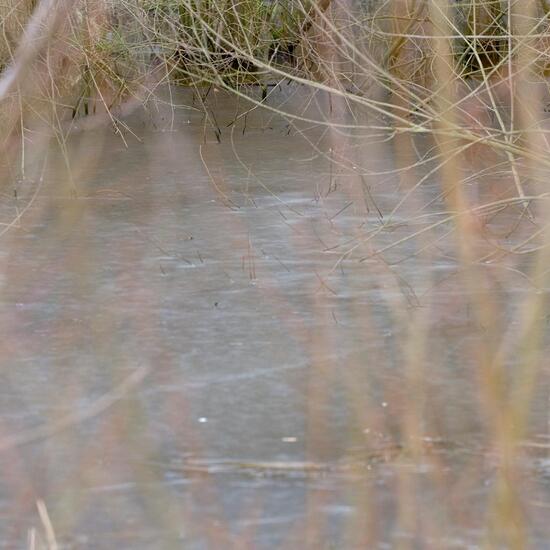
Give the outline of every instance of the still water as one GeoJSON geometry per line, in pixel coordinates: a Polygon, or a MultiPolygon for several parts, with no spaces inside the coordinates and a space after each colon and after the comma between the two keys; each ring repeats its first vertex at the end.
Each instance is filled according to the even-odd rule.
{"type": "MultiPolygon", "coordinates": [[[[485,404],[475,347],[495,330],[504,339],[515,330],[516,311],[532,288],[524,275],[527,260],[505,258],[486,267],[486,284],[499,315],[499,327],[482,327],[471,312],[469,292],[463,286],[451,223],[437,223],[448,214],[437,172],[421,138],[410,148],[371,128],[353,129],[323,124],[338,119],[337,107],[325,99],[285,86],[272,91],[267,104],[303,118],[280,117],[274,111],[255,109],[244,116],[250,105],[215,90],[208,95],[208,117],[191,91],[163,90],[146,106],[124,116],[116,132],[110,124],[74,129],[64,141],[28,131],[24,159],[6,159],[1,215],[0,326],[0,548],[38,548],[47,541],[48,522],[60,548],[476,548],[490,540],[500,459],[494,444],[494,428],[485,404]]],[[[529,427],[516,464],[519,515],[533,548],[549,548],[550,476],[547,373],[542,370],[531,398],[529,427]]],[[[480,241],[481,257],[488,240],[509,246],[525,237],[531,221],[522,219],[509,237],[505,228],[516,222],[519,210],[505,209],[489,218],[490,238],[480,241]]],[[[495,201],[492,176],[463,176],[474,201],[495,201]]]]}

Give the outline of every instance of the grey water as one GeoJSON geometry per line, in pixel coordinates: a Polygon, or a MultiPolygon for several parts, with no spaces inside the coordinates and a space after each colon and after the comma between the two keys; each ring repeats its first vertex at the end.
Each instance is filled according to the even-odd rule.
{"type": "MultiPolygon", "coordinates": [[[[0,548],[29,548],[34,537],[45,545],[47,528],[36,502],[43,502],[59,548],[395,548],[479,548],[487,537],[499,459],[491,451],[491,424],[484,407],[475,349],[491,330],[480,326],[469,309],[450,223],[412,235],[448,215],[437,174],[417,149],[399,170],[393,146],[384,133],[327,125],[335,107],[326,99],[283,86],[269,94],[267,111],[213,89],[207,98],[208,116],[190,90],[162,90],[146,106],[124,116],[115,129],[111,124],[72,129],[66,141],[29,134],[25,159],[5,159],[0,244],[0,548]],[[418,414],[418,441],[412,441],[404,420],[418,414]],[[422,176],[425,180],[402,200],[422,176]]],[[[520,469],[527,529],[534,548],[547,548],[550,476],[547,378],[541,375],[533,395],[529,435],[520,469]]],[[[503,312],[501,332],[513,334],[518,306],[531,289],[522,274],[529,266],[513,263],[487,267],[492,296],[503,312]]],[[[491,220],[495,233],[518,215],[507,210],[491,220]]],[[[472,194],[491,193],[490,183],[480,191],[470,179],[472,194]]],[[[509,241],[526,231],[522,224],[509,241]]]]}

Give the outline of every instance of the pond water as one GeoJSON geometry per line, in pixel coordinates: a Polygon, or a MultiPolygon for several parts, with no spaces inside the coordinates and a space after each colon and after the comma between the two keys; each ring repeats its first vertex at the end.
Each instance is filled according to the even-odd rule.
{"type": "MultiPolygon", "coordinates": [[[[28,131],[24,159],[6,158],[1,218],[0,373],[0,548],[26,548],[34,536],[45,542],[48,520],[36,507],[42,501],[60,548],[459,548],[477,548],[499,534],[510,517],[523,519],[509,528],[525,533],[533,547],[548,548],[550,499],[550,441],[547,372],[542,368],[530,397],[529,421],[514,468],[516,493],[508,502],[520,511],[512,517],[492,503],[502,479],[497,426],[501,411],[490,408],[478,359],[480,342],[511,339],[519,324],[521,304],[533,290],[527,278],[530,256],[487,261],[478,290],[486,289],[497,312],[495,327],[482,326],[471,309],[473,289],[464,284],[451,223],[437,223],[448,214],[434,160],[423,156],[432,146],[421,139],[399,146],[377,129],[333,127],[308,120],[342,121],[336,104],[284,84],[268,97],[270,108],[290,111],[303,120],[257,109],[243,116],[250,105],[215,90],[208,95],[209,121],[192,92],[162,89],[149,105],[124,117],[117,133],[110,124],[73,131],[65,142],[28,131]]],[[[479,254],[522,241],[533,226],[517,205],[492,215],[479,243],[479,254]]],[[[496,167],[483,175],[463,176],[472,200],[489,201],[507,197],[496,167]]],[[[518,358],[510,351],[503,368],[514,370],[518,358]]],[[[548,324],[547,313],[541,310],[539,322],[548,324]]]]}

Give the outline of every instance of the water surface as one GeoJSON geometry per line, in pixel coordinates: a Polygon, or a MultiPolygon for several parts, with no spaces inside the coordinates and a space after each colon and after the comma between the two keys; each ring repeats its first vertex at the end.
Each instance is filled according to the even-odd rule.
{"type": "MultiPolygon", "coordinates": [[[[0,548],[23,548],[32,529],[44,532],[35,501],[44,501],[61,548],[392,548],[404,543],[416,548],[476,548],[487,538],[499,460],[491,441],[491,422],[484,407],[475,349],[495,327],[482,327],[470,309],[450,224],[441,224],[415,238],[405,239],[445,215],[446,207],[436,171],[399,207],[405,193],[432,167],[429,162],[401,171],[391,141],[364,132],[350,133],[257,110],[231,124],[248,106],[220,92],[210,92],[209,105],[221,132],[220,140],[189,92],[172,90],[173,108],[166,93],[124,119],[123,139],[110,125],[72,132],[64,148],[53,138],[28,150],[24,175],[12,167],[1,211],[3,224],[16,221],[0,242],[1,274],[0,319],[1,335],[0,435],[2,439],[0,490],[0,548]],[[414,362],[416,332],[429,334],[419,360],[414,362]],[[407,418],[417,426],[407,432],[407,418]]],[[[549,496],[548,384],[542,372],[532,403],[532,421],[519,470],[527,528],[534,547],[547,547],[549,496]]],[[[508,259],[486,269],[492,299],[502,313],[501,333],[513,333],[517,310],[531,288],[523,275],[529,262],[508,259]]],[[[310,118],[336,117],[326,99],[305,97],[294,88],[282,86],[267,101],[310,118]]],[[[495,235],[517,219],[518,208],[505,210],[488,223],[495,235]]],[[[479,187],[471,179],[472,196],[486,200],[492,193],[490,177],[479,187]]],[[[497,237],[512,244],[529,229],[527,220],[509,237],[497,237]]]]}

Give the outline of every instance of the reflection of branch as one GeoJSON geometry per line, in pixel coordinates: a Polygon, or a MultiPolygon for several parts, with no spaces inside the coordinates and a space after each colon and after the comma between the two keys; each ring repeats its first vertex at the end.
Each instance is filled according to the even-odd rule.
{"type": "Polygon", "coordinates": [[[4,72],[0,80],[0,100],[4,99],[14,91],[42,50],[47,44],[63,17],[78,0],[42,0],[34,12],[23,33],[13,61],[4,72]]]}
{"type": "Polygon", "coordinates": [[[100,397],[87,407],[81,412],[70,414],[50,424],[29,429],[11,437],[7,437],[0,439],[0,452],[5,451],[23,445],[46,439],[69,428],[99,415],[112,406],[118,401],[128,394],[132,388],[140,384],[149,373],[149,367],[140,367],[123,380],[121,383],[110,392],[100,397]]]}

